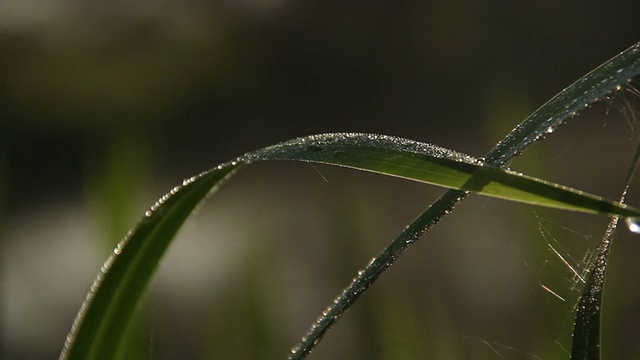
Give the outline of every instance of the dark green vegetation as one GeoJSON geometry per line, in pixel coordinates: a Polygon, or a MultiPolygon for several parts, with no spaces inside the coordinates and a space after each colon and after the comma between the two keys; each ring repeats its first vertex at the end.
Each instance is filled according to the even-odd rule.
{"type": "MultiPolygon", "coordinates": [[[[481,160],[449,150],[408,140],[378,135],[356,134],[330,134],[302,138],[253,152],[187,180],[158,201],[115,250],[102,269],[77,318],[62,355],[64,359],[89,359],[112,358],[117,352],[135,308],[162,256],[182,224],[200,202],[238,169],[253,162],[272,160],[292,160],[324,163],[377,172],[452,188],[428,208],[377,257],[368,265],[322,314],[299,345],[292,350],[291,358],[300,359],[308,355],[325,333],[376,279],[399,257],[402,252],[435,225],[471,192],[532,204],[578,211],[628,217],[640,217],[640,212],[634,208],[562,186],[519,174],[507,169],[510,160],[539,138],[552,135],[557,126],[568,120],[593,103],[624,86],[640,72],[640,42],[571,85],[535,112],[509,134],[481,160]]],[[[599,359],[599,323],[602,287],[608,258],[604,255],[594,265],[581,302],[590,304],[578,308],[572,357],[576,359],[599,359]]],[[[616,219],[612,224],[603,241],[608,244],[616,219]]],[[[601,253],[608,251],[604,246],[601,253]]]]}

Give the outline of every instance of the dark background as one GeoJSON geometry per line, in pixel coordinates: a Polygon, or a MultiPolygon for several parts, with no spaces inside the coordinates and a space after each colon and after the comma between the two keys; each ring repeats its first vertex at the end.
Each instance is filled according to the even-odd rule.
{"type": "MultiPolygon", "coordinates": [[[[101,2],[76,0],[49,2],[8,0],[0,4],[0,237],[2,249],[2,359],[51,358],[57,356],[83,295],[110,249],[153,201],[183,179],[253,149],[295,137],[317,133],[354,131],[389,134],[436,144],[480,156],[546,100],[606,60],[640,40],[636,1],[585,2],[369,1],[334,2],[278,0],[101,2]]],[[[234,179],[187,224],[152,285],[130,352],[142,358],[282,358],[320,311],[360,268],[442,192],[437,188],[316,165],[257,164],[234,179]]],[[[571,319],[578,291],[572,289],[571,274],[547,248],[551,244],[584,268],[584,255],[594,248],[607,219],[547,211],[475,197],[408,253],[341,322],[319,347],[316,358],[498,358],[558,358],[570,342],[571,319]],[[564,303],[540,288],[542,284],[566,295],[564,303]]],[[[585,127],[572,126],[533,148],[516,169],[609,197],[617,197],[635,144],[638,99],[624,90],[577,118],[585,127]]],[[[635,282],[623,260],[640,250],[630,239],[612,267],[610,320],[605,318],[605,350],[611,359],[637,352],[638,327],[629,322],[637,314],[635,282]]]]}

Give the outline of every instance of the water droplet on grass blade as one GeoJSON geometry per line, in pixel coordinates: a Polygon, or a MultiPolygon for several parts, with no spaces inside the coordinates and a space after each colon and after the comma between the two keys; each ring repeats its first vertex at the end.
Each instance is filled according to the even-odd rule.
{"type": "Polygon", "coordinates": [[[636,234],[640,234],[640,223],[638,218],[634,218],[630,217],[624,219],[627,226],[630,231],[636,234]]]}

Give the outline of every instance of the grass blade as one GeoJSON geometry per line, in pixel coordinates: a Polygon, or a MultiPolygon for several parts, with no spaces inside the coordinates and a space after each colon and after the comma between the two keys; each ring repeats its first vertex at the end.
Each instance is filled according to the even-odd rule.
{"type": "Polygon", "coordinates": [[[471,156],[437,146],[400,138],[376,134],[344,133],[318,135],[297,139],[264,149],[246,156],[246,161],[269,160],[285,160],[308,161],[336,165],[385,174],[455,189],[470,191],[483,195],[501,198],[513,201],[568,210],[592,213],[606,213],[626,216],[638,216],[638,210],[576,190],[517,173],[513,171],[489,165],[471,156]]]}
{"type": "Polygon", "coordinates": [[[555,96],[532,114],[501,141],[486,156],[487,162],[494,164],[505,164],[520,153],[529,145],[542,137],[554,132],[557,127],[565,121],[573,117],[591,104],[603,98],[614,91],[618,90],[634,77],[640,75],[640,42],[635,44],[581,78],[555,96]]]}
{"type": "Polygon", "coordinates": [[[114,359],[123,335],[136,306],[157,266],[160,259],[173,238],[184,221],[207,194],[224,180],[229,177],[240,164],[229,164],[184,181],[182,186],[175,188],[161,199],[147,212],[145,216],[117,247],[102,267],[75,320],[60,357],[62,359],[114,359]]]}
{"type": "MultiPolygon", "coordinates": [[[[553,133],[556,127],[572,117],[587,106],[615,90],[640,73],[640,41],[603,64],[559,93],[532,114],[513,130],[486,155],[486,162],[498,166],[503,166],[520,153],[529,145],[547,134],[553,133]]],[[[456,205],[465,199],[467,193],[457,190],[449,190],[428,208],[402,232],[399,236],[365,267],[310,327],[309,331],[293,349],[289,359],[304,359],[320,341],[328,329],[339,320],[342,315],[375,281],[407,248],[439,222],[441,218],[451,213],[456,205]]]]}
{"type": "MultiPolygon", "coordinates": [[[[603,296],[608,261],[616,228],[619,221],[619,216],[613,216],[610,221],[597,250],[595,259],[589,270],[584,289],[578,302],[576,317],[574,324],[571,355],[571,360],[599,360],[601,356],[601,344],[600,340],[603,296]]],[[[619,202],[623,203],[636,171],[640,162],[640,144],[639,144],[629,168],[622,193],[619,202]]]]}

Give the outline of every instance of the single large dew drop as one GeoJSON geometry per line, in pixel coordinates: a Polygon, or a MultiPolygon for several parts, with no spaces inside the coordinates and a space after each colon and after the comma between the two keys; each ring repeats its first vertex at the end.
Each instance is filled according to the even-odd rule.
{"type": "Polygon", "coordinates": [[[640,223],[638,218],[628,217],[624,219],[627,226],[630,231],[636,234],[640,234],[640,223]]]}

